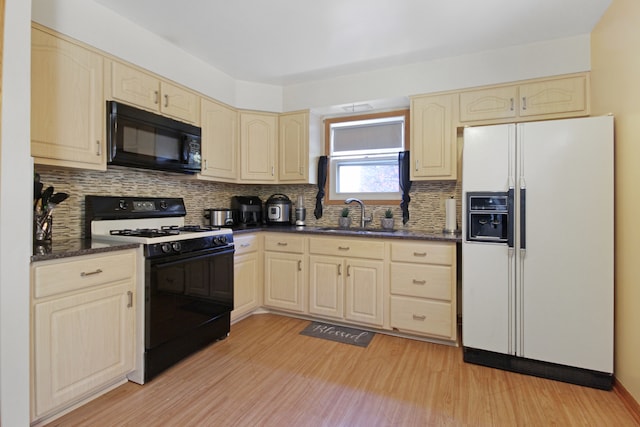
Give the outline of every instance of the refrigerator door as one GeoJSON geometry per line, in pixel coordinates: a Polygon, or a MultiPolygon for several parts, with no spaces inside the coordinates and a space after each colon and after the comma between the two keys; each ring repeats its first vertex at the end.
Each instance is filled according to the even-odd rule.
{"type": "Polygon", "coordinates": [[[466,239],[468,223],[467,192],[507,192],[514,182],[515,154],[515,125],[499,125],[464,129],[464,140],[462,174],[462,217],[462,296],[463,346],[507,354],[514,354],[514,322],[512,321],[515,301],[514,292],[514,251],[504,243],[471,242],[466,239]]]}
{"type": "Polygon", "coordinates": [[[523,357],[609,373],[613,372],[613,187],[613,117],[595,117],[591,118],[550,121],[517,125],[518,138],[517,189],[526,188],[526,249],[516,249],[517,305],[516,310],[517,354],[523,357]]]}

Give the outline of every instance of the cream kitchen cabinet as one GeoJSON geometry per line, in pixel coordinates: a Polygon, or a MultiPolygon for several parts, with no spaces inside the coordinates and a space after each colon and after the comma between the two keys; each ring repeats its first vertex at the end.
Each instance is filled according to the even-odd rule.
{"type": "Polygon", "coordinates": [[[134,369],[136,254],[136,249],[33,263],[31,269],[31,336],[32,420],[50,416],[109,387],[126,380],[126,374],[134,369]]]}
{"type": "Polygon", "coordinates": [[[371,239],[347,239],[335,237],[310,237],[309,242],[309,263],[310,267],[309,288],[309,314],[371,326],[382,327],[384,319],[383,285],[384,275],[384,242],[371,239]]]}
{"type": "Polygon", "coordinates": [[[234,261],[234,309],[231,314],[231,320],[236,321],[252,312],[262,304],[262,284],[263,280],[262,263],[262,234],[244,234],[234,237],[235,250],[234,261]]]}
{"type": "Polygon", "coordinates": [[[589,76],[586,72],[581,74],[534,80],[515,84],[500,85],[491,87],[460,92],[460,122],[464,124],[474,124],[497,123],[569,117],[589,116],[589,76]]]}
{"type": "Polygon", "coordinates": [[[239,150],[238,127],[238,114],[237,110],[217,102],[203,98],[201,102],[202,154],[202,170],[198,177],[204,179],[210,179],[223,182],[237,182],[239,175],[239,150]]]}
{"type": "Polygon", "coordinates": [[[38,26],[32,27],[31,54],[31,151],[35,164],[40,164],[98,170],[106,170],[106,149],[104,133],[105,123],[105,108],[103,100],[103,60],[102,56],[66,38],[59,37],[38,26]]]}
{"type": "Polygon", "coordinates": [[[410,115],[410,151],[411,167],[410,174],[411,180],[455,180],[457,176],[457,142],[455,122],[455,112],[457,108],[457,94],[441,94],[437,95],[416,96],[411,98],[410,115]]]}
{"type": "Polygon", "coordinates": [[[442,242],[392,242],[390,253],[390,325],[393,329],[403,332],[423,335],[443,340],[455,342],[457,338],[456,287],[456,243],[442,242]]]}
{"type": "Polygon", "coordinates": [[[279,139],[278,150],[278,181],[282,183],[309,183],[309,112],[295,112],[293,113],[287,113],[279,115],[279,130],[278,135],[279,139]]]}
{"type": "Polygon", "coordinates": [[[164,80],[141,69],[116,61],[108,61],[106,68],[106,98],[126,103],[182,121],[200,125],[200,97],[195,93],[185,88],[164,80]]]}
{"type": "Polygon", "coordinates": [[[277,183],[277,171],[276,167],[278,138],[278,114],[240,111],[240,181],[244,183],[277,183]]]}
{"type": "Polygon", "coordinates": [[[284,233],[267,233],[264,237],[264,306],[303,314],[307,311],[306,296],[306,240],[304,236],[284,233]]]}

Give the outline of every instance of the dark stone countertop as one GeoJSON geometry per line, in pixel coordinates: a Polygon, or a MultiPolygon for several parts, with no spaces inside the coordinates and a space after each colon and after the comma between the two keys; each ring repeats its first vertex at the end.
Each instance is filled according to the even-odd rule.
{"type": "Polygon", "coordinates": [[[33,249],[33,254],[31,257],[31,262],[35,262],[49,260],[86,255],[109,252],[140,247],[138,243],[119,243],[115,242],[111,243],[97,242],[93,242],[89,239],[54,239],[51,243],[44,245],[38,245],[34,244],[33,249]]]}
{"type": "Polygon", "coordinates": [[[438,241],[449,242],[461,242],[461,233],[450,233],[415,230],[393,229],[395,230],[385,230],[378,228],[369,228],[365,229],[355,228],[324,227],[306,226],[284,226],[267,226],[251,228],[244,228],[234,229],[234,234],[239,235],[261,231],[310,234],[324,236],[360,237],[393,239],[438,241]]]}

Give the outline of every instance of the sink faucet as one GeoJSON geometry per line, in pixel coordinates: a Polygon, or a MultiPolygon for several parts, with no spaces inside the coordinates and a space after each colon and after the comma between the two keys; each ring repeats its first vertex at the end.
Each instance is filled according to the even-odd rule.
{"type": "Polygon", "coordinates": [[[372,221],[372,218],[365,215],[365,206],[363,202],[359,199],[355,198],[349,198],[345,200],[345,204],[349,204],[350,203],[355,202],[359,204],[361,209],[361,220],[360,224],[361,228],[365,228],[367,223],[372,221]]]}

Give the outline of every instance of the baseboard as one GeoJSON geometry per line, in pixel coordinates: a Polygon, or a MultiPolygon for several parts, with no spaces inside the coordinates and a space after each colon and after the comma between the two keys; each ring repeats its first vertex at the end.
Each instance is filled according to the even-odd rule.
{"type": "Polygon", "coordinates": [[[640,404],[634,398],[618,380],[614,377],[613,391],[620,399],[632,415],[635,421],[640,425],[640,404]]]}

